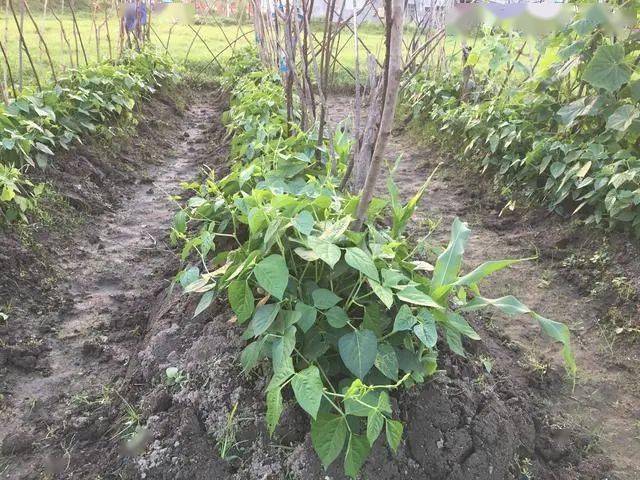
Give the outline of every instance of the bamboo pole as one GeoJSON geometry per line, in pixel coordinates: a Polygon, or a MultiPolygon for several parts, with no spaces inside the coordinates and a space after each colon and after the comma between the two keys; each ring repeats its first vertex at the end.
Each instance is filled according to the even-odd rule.
{"type": "Polygon", "coordinates": [[[96,54],[98,62],[102,61],[101,60],[100,47],[99,28],[97,24],[96,19],[97,4],[95,2],[92,9],[92,14],[91,18],[96,45],[96,54]]]}
{"type": "MultiPolygon", "coordinates": [[[[5,0],[4,24],[4,43],[7,44],[8,42],[8,23],[9,19],[8,10],[8,0],[5,0]]],[[[3,62],[3,81],[4,85],[7,85],[8,77],[7,68],[3,62]]],[[[7,93],[5,100],[8,102],[8,95],[7,93]]],[[[12,84],[15,92],[15,86],[12,80],[12,84]]],[[[8,58],[6,60],[8,63],[8,58]]]]}
{"type": "Polygon", "coordinates": [[[109,19],[108,14],[109,6],[105,6],[104,14],[105,18],[104,22],[106,31],[106,36],[108,45],[109,53],[109,59],[112,60],[113,58],[112,45],[110,33],[109,23],[109,19]]]}
{"type": "MultiPolygon", "coordinates": [[[[219,68],[222,68],[222,66],[218,60],[217,60],[219,56],[223,54],[229,47],[227,46],[219,52],[214,57],[214,58],[199,71],[194,78],[194,79],[198,79],[211,64],[215,62],[218,64],[219,68]]],[[[235,43],[241,40],[248,35],[255,32],[253,31],[255,30],[250,30],[250,31],[244,34],[240,37],[234,40],[233,42],[235,43]]]]}
{"type": "Polygon", "coordinates": [[[81,34],[78,24],[75,12],[73,5],[73,0],[69,0],[69,7],[72,15],[73,25],[74,23],[75,32],[77,32],[77,37],[79,41],[82,51],[85,62],[85,65],[88,65],[88,61],[87,56],[81,34]]]}
{"type": "MultiPolygon", "coordinates": [[[[23,35],[23,30],[21,27],[14,9],[12,0],[9,0],[9,4],[14,20],[19,32],[20,43],[21,42],[24,49],[24,52],[27,57],[31,67],[34,74],[35,81],[39,91],[42,91],[42,88],[38,74],[34,64],[29,50],[23,35]]],[[[22,76],[22,65],[20,62],[20,72],[22,76]]],[[[22,90],[22,83],[20,87],[22,90]]]]}
{"type": "MultiPolygon", "coordinates": [[[[9,80],[11,85],[14,98],[14,99],[17,98],[17,94],[15,84],[12,73],[11,68],[7,54],[3,45],[1,41],[0,43],[0,47],[5,62],[9,80]]],[[[6,86],[6,81],[5,84],[6,86]]]]}
{"type": "Polygon", "coordinates": [[[169,50],[170,42],[173,30],[177,24],[178,23],[173,23],[170,28],[168,34],[166,45],[166,53],[169,54],[169,50]]]}
{"type": "MultiPolygon", "coordinates": [[[[187,63],[190,52],[197,38],[198,37],[194,34],[192,38],[186,53],[185,56],[183,63],[185,64],[187,63]]],[[[202,28],[202,25],[200,25],[197,31],[198,35],[202,28]]]]}
{"type": "Polygon", "coordinates": [[[53,79],[55,84],[58,83],[53,62],[48,48],[43,36],[37,23],[33,17],[31,13],[30,9],[26,0],[23,0],[24,5],[27,13],[43,46],[49,63],[53,79]]]}
{"type": "Polygon", "coordinates": [[[58,22],[60,26],[61,35],[68,48],[68,53],[70,58],[71,68],[74,68],[73,55],[73,50],[71,46],[70,42],[68,38],[62,21],[58,16],[52,8],[51,12],[54,17],[58,22]]]}
{"type": "Polygon", "coordinates": [[[361,93],[359,76],[359,50],[358,37],[357,6],[357,0],[353,0],[352,4],[354,13],[353,18],[354,55],[355,59],[354,63],[355,83],[354,127],[354,138],[353,149],[344,175],[339,187],[340,191],[344,191],[348,182],[354,166],[356,158],[359,152],[360,129],[361,115],[361,93]]]}
{"type": "MultiPolygon", "coordinates": [[[[52,7],[52,12],[55,18],[60,25],[60,42],[61,46],[60,51],[60,63],[64,71],[64,58],[65,54],[64,49],[64,43],[63,43],[66,39],[66,34],[64,33],[64,29],[63,25],[61,21],[57,16],[52,7]]],[[[64,0],[61,0],[61,15],[64,15],[64,0]]],[[[70,46],[67,40],[67,44],[69,47],[69,52],[72,60],[70,46]]],[[[71,60],[71,68],[73,68],[73,63],[71,60]]]]}
{"type": "MultiPolygon", "coordinates": [[[[212,56],[214,58],[216,58],[216,61],[221,68],[222,68],[222,64],[221,66],[219,62],[217,62],[217,58],[215,53],[211,50],[207,43],[201,36],[193,27],[192,25],[188,25],[189,27],[194,33],[201,41],[205,47],[209,52],[212,56]]],[[[231,44],[227,46],[227,48],[231,48],[231,44]]]]}
{"type": "MultiPolygon", "coordinates": [[[[23,50],[19,42],[18,49],[18,77],[19,89],[22,93],[23,87],[23,50]]],[[[19,26],[16,21],[16,25],[19,31],[20,39],[24,21],[24,10],[22,0],[20,0],[20,19],[19,26]]],[[[15,20],[15,13],[13,10],[12,0],[9,0],[9,3],[15,20]]]]}

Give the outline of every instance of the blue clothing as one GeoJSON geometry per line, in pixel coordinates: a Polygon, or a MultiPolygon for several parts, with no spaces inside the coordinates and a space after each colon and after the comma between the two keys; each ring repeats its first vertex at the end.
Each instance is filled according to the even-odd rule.
{"type": "Polygon", "coordinates": [[[128,32],[134,31],[138,24],[138,16],[139,18],[139,25],[141,26],[146,25],[147,21],[147,9],[145,3],[140,2],[137,6],[133,3],[126,4],[125,9],[124,17],[125,21],[125,27],[128,32]]]}

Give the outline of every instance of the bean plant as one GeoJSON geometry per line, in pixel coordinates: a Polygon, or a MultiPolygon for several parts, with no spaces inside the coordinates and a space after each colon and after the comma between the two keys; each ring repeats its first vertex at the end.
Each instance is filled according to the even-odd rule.
{"type": "Polygon", "coordinates": [[[22,174],[32,167],[44,169],[54,160],[56,151],[65,150],[86,135],[113,135],[115,131],[112,121],[116,119],[122,123],[133,120],[133,108],[140,99],[153,93],[160,84],[169,82],[175,78],[174,68],[165,58],[148,52],[125,54],[118,64],[105,63],[72,71],[49,90],[20,96],[7,105],[0,105],[0,215],[0,222],[10,222],[18,218],[26,220],[26,212],[35,206],[35,202],[44,187],[32,185],[22,174]]]}
{"type": "Polygon", "coordinates": [[[430,121],[437,131],[436,139],[447,139],[455,151],[468,159],[481,170],[493,173],[499,184],[520,193],[520,198],[530,198],[564,214],[583,214],[587,223],[616,227],[621,225],[640,235],[640,76],[638,72],[640,37],[637,29],[620,29],[604,12],[601,6],[596,5],[577,15],[567,26],[537,42],[495,29],[482,31],[465,65],[474,69],[475,88],[463,98],[461,88],[464,75],[462,69],[445,72],[425,72],[415,76],[407,86],[404,99],[416,118],[430,121]],[[508,48],[525,43],[534,44],[533,54],[537,61],[527,64],[519,48],[508,48]]]}
{"type": "Polygon", "coordinates": [[[310,417],[312,443],[325,469],[343,453],[345,474],[355,477],[381,434],[394,452],[399,448],[404,426],[394,415],[390,395],[394,390],[422,383],[437,371],[439,353],[447,350],[466,357],[464,342],[481,340],[463,313],[491,306],[510,315],[526,314],[532,317],[552,339],[561,342],[567,370],[576,373],[567,326],[536,314],[511,295],[493,300],[480,295],[479,284],[483,278],[520,260],[489,261],[464,274],[461,270],[464,251],[471,231],[459,218],[453,222],[450,241],[433,266],[418,259],[403,232],[425,189],[403,204],[392,177],[389,181],[390,200],[375,199],[370,206],[365,227],[360,231],[351,230],[358,198],[338,191],[339,177],[333,176],[328,150],[316,161],[314,132],[305,132],[293,125],[287,130],[283,89],[277,74],[260,71],[236,79],[226,120],[233,137],[231,157],[234,161],[230,174],[219,179],[212,170],[202,184],[193,185],[193,195],[175,217],[171,238],[182,245],[182,258],[189,262],[177,277],[186,292],[202,295],[194,315],[200,315],[218,295],[226,295],[247,343],[239,358],[246,373],[264,363],[270,364],[270,376],[266,390],[266,422],[270,435],[275,431],[289,394],[310,417]],[[384,221],[390,209],[392,221],[384,221]]]}

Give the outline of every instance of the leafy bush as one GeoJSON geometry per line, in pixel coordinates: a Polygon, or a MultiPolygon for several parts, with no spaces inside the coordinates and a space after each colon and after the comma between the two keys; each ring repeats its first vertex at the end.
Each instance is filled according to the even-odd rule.
{"type": "Polygon", "coordinates": [[[287,138],[283,90],[277,75],[258,71],[236,80],[227,121],[234,135],[231,173],[219,180],[212,171],[201,185],[193,186],[193,195],[175,217],[171,238],[182,245],[182,259],[198,259],[177,275],[186,293],[202,294],[194,315],[202,313],[217,295],[226,293],[238,324],[246,325],[243,336],[248,343],[240,358],[245,372],[269,360],[272,374],[266,390],[266,422],[271,435],[278,424],[289,391],[311,418],[311,436],[314,448],[326,468],[344,451],[344,471],[354,478],[382,430],[392,451],[398,449],[404,425],[393,417],[389,392],[422,382],[436,371],[439,351],[446,347],[464,357],[463,339],[480,340],[479,336],[461,313],[491,306],[511,315],[529,314],[549,336],[562,343],[568,372],[575,373],[567,326],[534,313],[512,296],[492,300],[481,296],[477,284],[486,276],[518,260],[489,261],[467,274],[461,274],[462,257],[470,232],[465,223],[455,219],[450,242],[433,267],[413,257],[413,250],[402,233],[425,189],[420,190],[406,205],[401,203],[394,180],[388,180],[394,221],[389,229],[381,221],[388,202],[377,198],[372,202],[364,231],[349,230],[359,198],[342,194],[335,188],[339,180],[331,175],[330,160],[314,161],[314,132],[304,132],[291,124],[292,135],[287,138]]]}
{"type": "Polygon", "coordinates": [[[636,30],[615,44],[604,31],[604,18],[587,17],[579,17],[564,29],[546,39],[539,47],[539,66],[536,74],[506,52],[508,44],[514,38],[494,35],[484,40],[469,57],[469,64],[476,66],[475,74],[478,84],[465,101],[460,100],[461,71],[435,77],[416,76],[407,88],[405,100],[418,118],[427,118],[441,135],[453,140],[454,149],[468,158],[481,161],[480,168],[494,173],[501,184],[517,190],[535,201],[546,203],[550,208],[574,214],[582,210],[588,213],[586,223],[627,226],[640,235],[640,151],[638,145],[640,134],[640,77],[633,67],[637,62],[640,45],[640,35],[636,30]],[[517,78],[514,74],[505,89],[506,74],[514,69],[524,73],[517,78]],[[484,71],[478,63],[482,57],[490,59],[484,71]]]}
{"type": "Polygon", "coordinates": [[[145,52],[126,56],[117,64],[101,64],[74,71],[51,89],[30,95],[20,96],[8,105],[0,105],[0,142],[2,146],[0,150],[0,213],[4,221],[9,222],[17,218],[25,219],[25,212],[34,206],[35,195],[31,184],[21,176],[24,171],[32,167],[46,168],[58,149],[68,149],[73,142],[88,134],[109,134],[113,127],[108,123],[115,118],[125,121],[130,119],[135,105],[141,98],[154,92],[157,86],[174,78],[175,74],[170,63],[161,57],[145,52]]]}

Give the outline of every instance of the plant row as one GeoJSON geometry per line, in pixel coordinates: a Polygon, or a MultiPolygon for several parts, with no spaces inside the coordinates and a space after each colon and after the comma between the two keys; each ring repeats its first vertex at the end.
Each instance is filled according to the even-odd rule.
{"type": "Polygon", "coordinates": [[[474,69],[471,78],[466,80],[462,68],[440,76],[418,75],[408,87],[405,99],[416,117],[427,120],[432,126],[432,136],[444,142],[483,171],[493,173],[505,192],[516,191],[521,195],[565,214],[586,213],[586,222],[611,226],[624,226],[640,234],[640,76],[636,67],[640,53],[640,35],[637,30],[626,33],[626,38],[607,33],[606,18],[592,18],[587,15],[577,18],[565,28],[538,44],[533,56],[538,60],[527,65],[514,47],[508,54],[508,46],[526,41],[494,31],[478,41],[466,63],[467,71],[474,69]],[[480,66],[481,59],[488,59],[487,65],[480,66]],[[464,94],[462,84],[471,85],[464,94]]]}
{"type": "Polygon", "coordinates": [[[80,142],[85,135],[114,135],[113,121],[127,122],[131,120],[134,107],[142,98],[151,94],[161,84],[174,79],[175,75],[172,65],[163,58],[148,52],[138,53],[129,53],[116,64],[106,63],[88,67],[72,72],[51,89],[29,95],[22,95],[7,105],[0,105],[0,215],[0,222],[10,222],[18,218],[25,220],[27,211],[33,207],[44,185],[33,185],[23,174],[30,168],[45,169],[54,159],[57,151],[68,149],[75,142],[80,142]]]}
{"type": "MultiPolygon", "coordinates": [[[[381,432],[392,450],[398,449],[404,426],[392,414],[390,391],[423,382],[437,371],[439,351],[448,350],[465,357],[464,339],[481,339],[464,317],[463,312],[493,306],[511,315],[530,314],[551,338],[562,343],[568,371],[575,373],[567,326],[537,315],[511,295],[493,300],[480,295],[477,284],[486,276],[513,263],[517,260],[490,261],[464,275],[460,272],[464,249],[471,231],[457,218],[452,227],[451,241],[432,265],[418,258],[402,233],[425,191],[424,187],[404,205],[391,175],[388,183],[390,200],[374,199],[363,231],[350,230],[359,197],[338,192],[339,179],[331,175],[333,163],[343,170],[347,155],[332,158],[324,147],[318,161],[316,133],[301,131],[296,124],[287,125],[283,87],[277,74],[263,71],[248,73],[247,62],[236,62],[228,77],[236,70],[244,74],[234,79],[230,109],[224,117],[232,134],[231,173],[219,179],[212,170],[201,184],[191,185],[192,195],[175,217],[171,235],[174,242],[181,244],[185,267],[176,277],[187,293],[202,295],[194,315],[202,314],[218,296],[227,296],[247,344],[240,358],[244,371],[269,364],[270,377],[266,391],[266,421],[270,435],[274,433],[287,399],[293,399],[311,418],[311,439],[316,452],[326,469],[343,453],[345,474],[355,477],[381,432]],[[382,222],[390,217],[389,228],[382,222]]],[[[344,144],[332,151],[349,151],[344,144]]]]}

